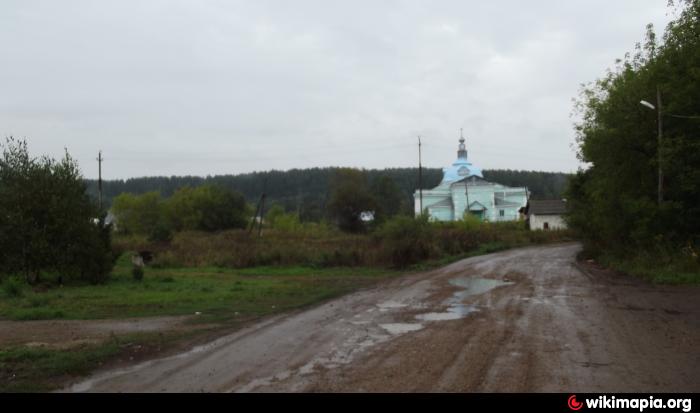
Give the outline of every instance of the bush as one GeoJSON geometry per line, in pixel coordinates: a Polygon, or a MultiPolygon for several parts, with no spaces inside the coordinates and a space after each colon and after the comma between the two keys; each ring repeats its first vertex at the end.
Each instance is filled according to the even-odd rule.
{"type": "Polygon", "coordinates": [[[30,156],[26,142],[9,138],[2,147],[3,151],[0,157],[0,235],[0,267],[5,273],[22,274],[30,284],[40,283],[40,273],[61,274],[68,279],[73,278],[94,282],[106,279],[112,267],[111,258],[111,227],[104,224],[104,216],[86,192],[86,185],[81,175],[77,164],[67,153],[63,159],[57,161],[48,157],[34,158],[30,156]]]}
{"type": "Polygon", "coordinates": [[[135,281],[142,281],[144,277],[144,269],[140,266],[134,266],[132,269],[132,276],[135,281]]]}
{"type": "Polygon", "coordinates": [[[14,298],[23,296],[23,283],[18,279],[14,277],[7,277],[2,283],[2,287],[3,291],[7,297],[14,298]]]}
{"type": "Polygon", "coordinates": [[[428,220],[427,216],[422,216],[418,218],[414,218],[403,216],[397,216],[386,222],[381,228],[378,234],[382,242],[384,252],[388,256],[395,267],[402,268],[420,261],[431,257],[436,252],[434,227],[428,220]]]}
{"type": "Polygon", "coordinates": [[[159,222],[149,235],[148,241],[153,242],[170,242],[173,236],[172,232],[168,226],[163,222],[159,222]]]}

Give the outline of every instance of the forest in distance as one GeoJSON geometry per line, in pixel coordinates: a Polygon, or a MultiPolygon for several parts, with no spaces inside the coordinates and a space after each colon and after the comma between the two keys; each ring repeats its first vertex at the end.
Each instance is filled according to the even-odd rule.
{"type": "MultiPolygon", "coordinates": [[[[103,180],[103,200],[106,206],[110,205],[113,198],[122,193],[142,194],[147,192],[156,191],[165,197],[169,197],[178,189],[186,186],[195,187],[207,184],[219,185],[240,192],[250,204],[258,201],[265,187],[267,205],[278,204],[288,211],[304,211],[323,210],[327,202],[332,178],[340,168],[327,167],[325,168],[293,169],[286,171],[277,170],[230,175],[222,175],[202,177],[196,176],[144,177],[121,180],[103,180]]],[[[509,186],[523,186],[528,188],[531,199],[556,199],[561,198],[570,174],[558,172],[551,172],[512,170],[483,170],[485,180],[509,186]]],[[[391,178],[399,189],[405,201],[405,209],[412,210],[413,194],[418,188],[418,168],[390,168],[382,170],[374,169],[362,169],[369,184],[382,177],[391,178]]],[[[438,185],[442,177],[442,170],[438,168],[423,168],[423,189],[430,189],[438,185]]],[[[98,193],[98,181],[86,179],[89,194],[97,199],[98,193]]]]}

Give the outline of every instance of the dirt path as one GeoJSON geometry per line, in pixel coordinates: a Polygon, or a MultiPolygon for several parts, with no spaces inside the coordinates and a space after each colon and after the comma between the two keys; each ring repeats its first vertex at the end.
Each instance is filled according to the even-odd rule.
{"type": "Polygon", "coordinates": [[[31,347],[43,347],[67,349],[89,343],[98,343],[116,334],[162,331],[170,331],[178,329],[193,329],[185,324],[192,316],[173,316],[171,317],[162,317],[140,318],[113,320],[52,320],[30,321],[12,321],[0,320],[0,345],[23,345],[31,347]]]}
{"type": "Polygon", "coordinates": [[[202,391],[225,392],[248,391],[558,391],[601,392],[700,391],[700,354],[695,346],[700,340],[700,290],[696,287],[656,287],[633,279],[614,277],[594,269],[582,273],[573,262],[579,246],[575,244],[518,249],[464,260],[432,272],[407,276],[327,303],[313,309],[272,318],[177,356],[147,362],[122,370],[102,372],[66,390],[71,391],[202,391]]]}

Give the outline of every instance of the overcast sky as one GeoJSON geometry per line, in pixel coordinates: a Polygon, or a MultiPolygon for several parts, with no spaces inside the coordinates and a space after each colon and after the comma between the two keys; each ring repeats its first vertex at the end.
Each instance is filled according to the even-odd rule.
{"type": "Polygon", "coordinates": [[[578,95],[580,84],[596,79],[643,38],[646,23],[654,23],[658,34],[673,17],[664,0],[496,1],[287,1],[139,0],[135,1],[1,0],[0,9],[0,136],[27,137],[31,153],[61,156],[64,146],[79,162],[85,177],[97,177],[97,151],[104,150],[103,178],[108,179],[155,175],[208,175],[321,166],[347,166],[375,168],[416,166],[417,160],[416,135],[423,135],[423,164],[442,168],[455,160],[460,128],[464,128],[470,160],[483,169],[507,168],[574,172],[576,168],[571,100],[578,95]]]}

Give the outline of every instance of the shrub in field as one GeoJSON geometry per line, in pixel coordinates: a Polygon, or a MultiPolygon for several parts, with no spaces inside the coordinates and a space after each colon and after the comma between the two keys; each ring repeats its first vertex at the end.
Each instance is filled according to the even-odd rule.
{"type": "Polygon", "coordinates": [[[149,235],[148,240],[152,242],[168,242],[172,240],[172,232],[167,224],[161,221],[154,227],[149,235]]]}
{"type": "Polygon", "coordinates": [[[23,296],[23,289],[22,282],[14,277],[7,277],[2,283],[2,289],[6,296],[12,298],[19,297],[23,296]]]}
{"type": "Polygon", "coordinates": [[[149,243],[142,238],[118,238],[117,245],[128,250],[148,250],[156,252],[153,267],[196,267],[211,266],[241,268],[265,265],[304,265],[318,267],[349,266],[383,266],[404,267],[423,260],[459,255],[477,250],[486,243],[510,247],[534,243],[549,242],[566,240],[566,232],[556,231],[537,232],[525,230],[521,223],[481,223],[477,226],[460,222],[435,223],[427,221],[426,217],[415,219],[405,216],[397,216],[386,222],[372,234],[352,234],[344,233],[327,225],[304,223],[301,229],[292,231],[264,228],[260,238],[256,231],[251,234],[244,230],[232,230],[213,233],[198,231],[186,231],[175,233],[171,243],[149,243]]]}
{"type": "Polygon", "coordinates": [[[391,262],[395,267],[402,268],[428,258],[435,253],[436,249],[435,242],[435,228],[428,220],[427,216],[415,218],[404,216],[396,216],[385,223],[378,232],[378,235],[381,240],[383,249],[386,255],[390,258],[391,262]]]}
{"type": "Polygon", "coordinates": [[[49,157],[33,158],[28,151],[27,143],[9,138],[2,147],[0,160],[0,272],[20,274],[31,284],[41,283],[40,274],[59,274],[67,279],[78,279],[93,282],[104,282],[112,269],[111,234],[111,225],[105,225],[104,215],[89,197],[77,164],[68,153],[59,161],[49,157]]]}
{"type": "Polygon", "coordinates": [[[457,226],[461,229],[465,231],[476,231],[480,229],[484,222],[480,220],[477,216],[469,213],[465,213],[462,220],[457,222],[457,226]]]}

